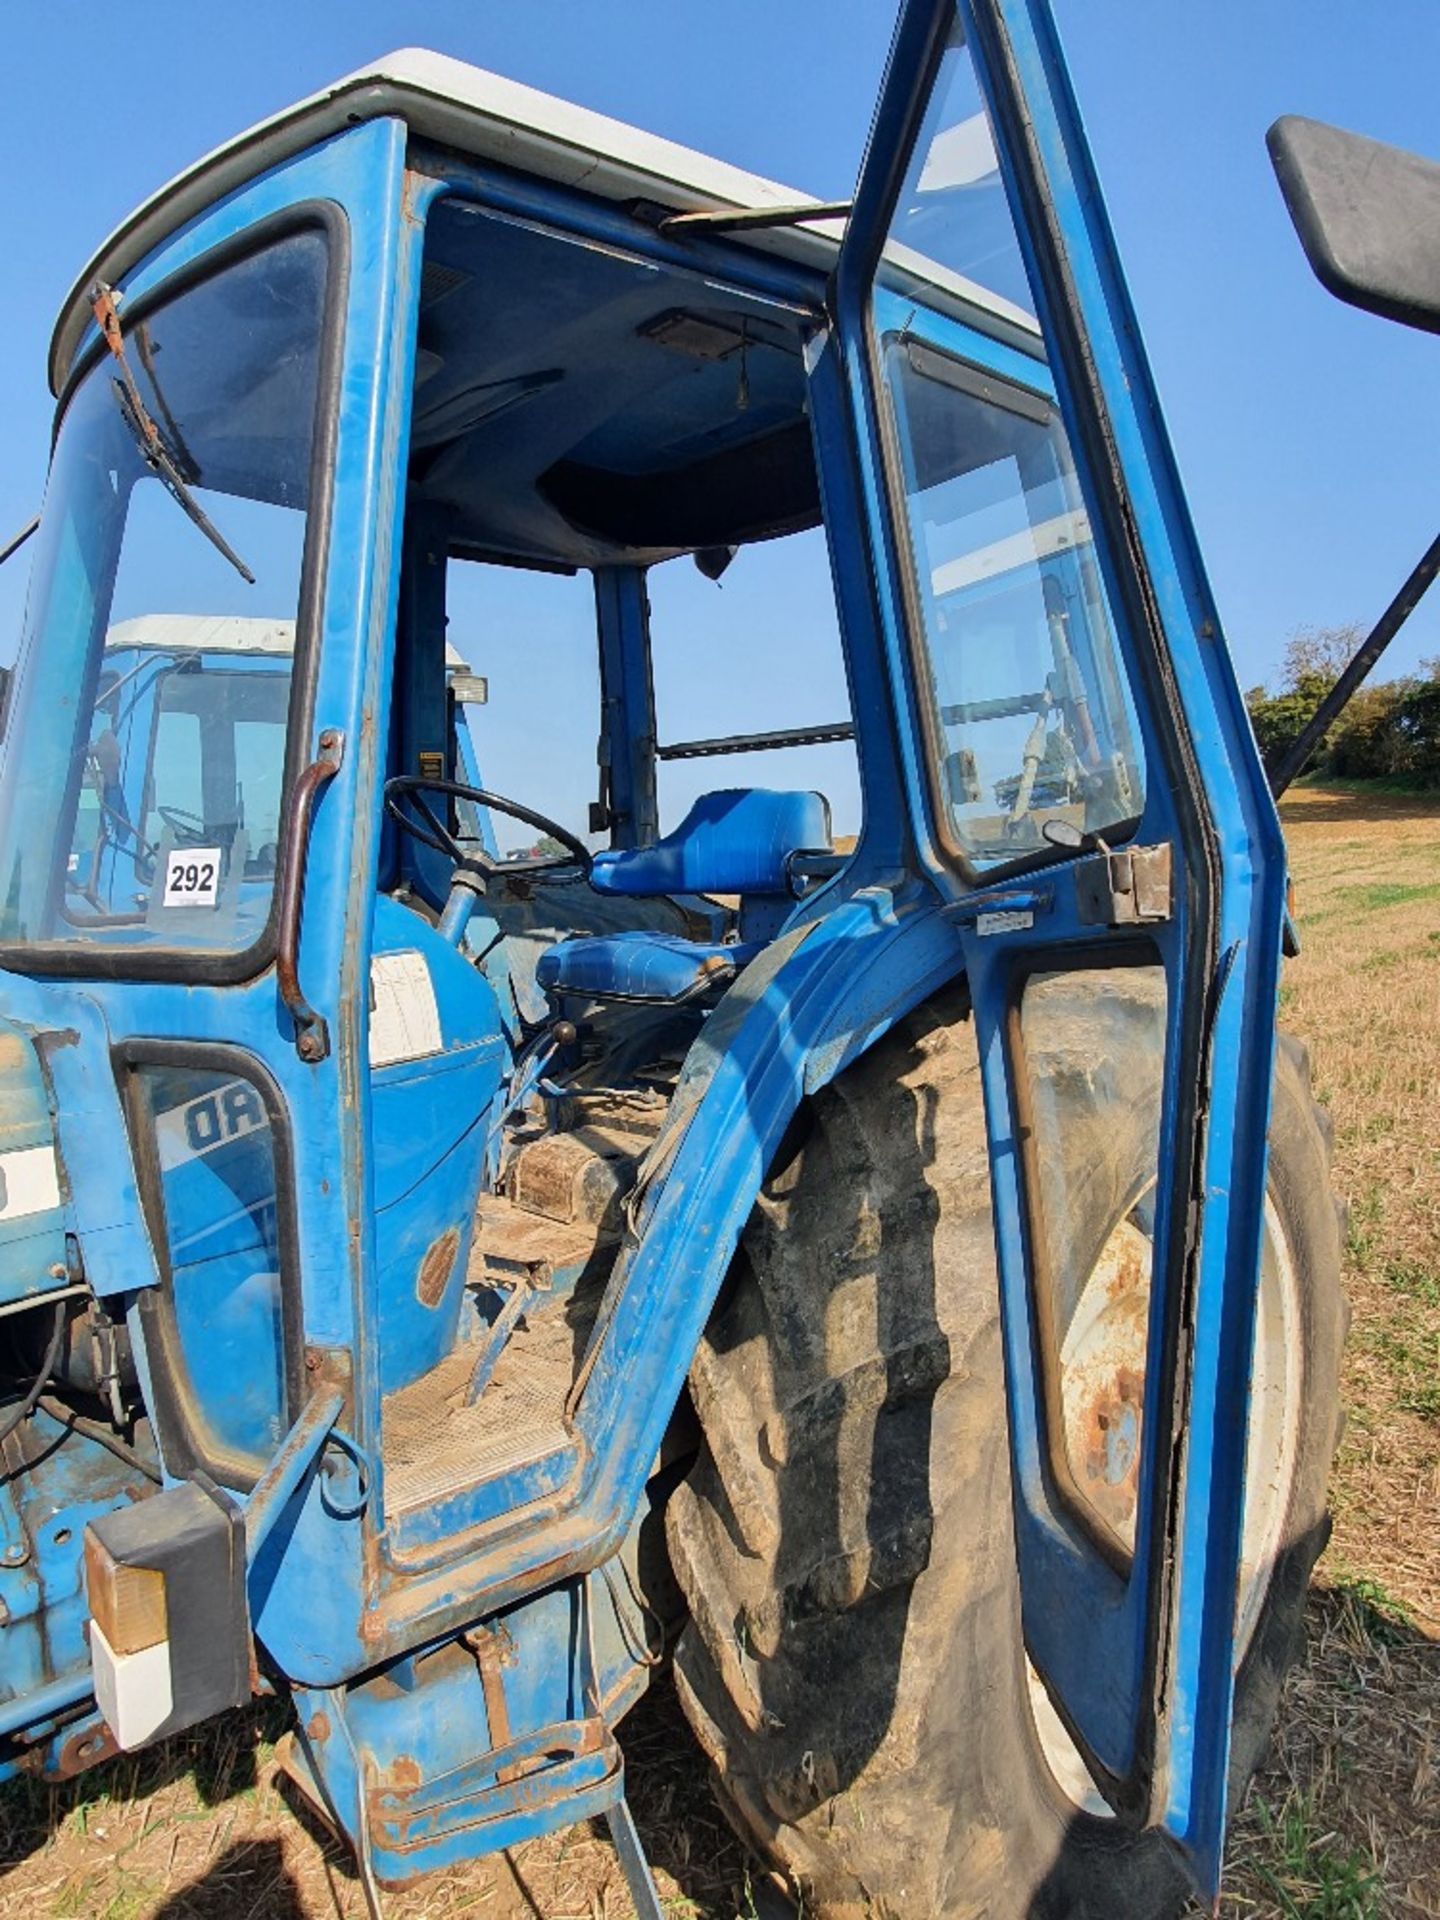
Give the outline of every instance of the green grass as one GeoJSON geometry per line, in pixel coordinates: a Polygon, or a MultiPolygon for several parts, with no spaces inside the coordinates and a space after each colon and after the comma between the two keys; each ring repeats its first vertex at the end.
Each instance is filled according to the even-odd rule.
{"type": "Polygon", "coordinates": [[[1381,1273],[1384,1284],[1399,1295],[1427,1307],[1440,1306],[1440,1275],[1424,1264],[1410,1260],[1388,1262],[1381,1273]]]}
{"type": "Polygon", "coordinates": [[[1351,1264],[1361,1272],[1367,1271],[1379,1240],[1385,1211],[1384,1195],[1378,1186],[1370,1185],[1350,1201],[1347,1230],[1346,1255],[1351,1264]]]}
{"type": "Polygon", "coordinates": [[[1433,783],[1398,778],[1376,779],[1349,778],[1320,772],[1304,775],[1293,784],[1298,788],[1352,794],[1363,798],[1391,796],[1407,798],[1435,798],[1437,791],[1433,783]]]}
{"type": "Polygon", "coordinates": [[[1416,1329],[1399,1320],[1391,1325],[1370,1329],[1364,1343],[1383,1360],[1393,1379],[1398,1407],[1440,1425],[1440,1336],[1428,1329],[1416,1329]]]}
{"type": "Polygon", "coordinates": [[[1341,918],[1353,919],[1361,915],[1440,899],[1440,882],[1410,883],[1395,881],[1379,881],[1341,887],[1328,897],[1324,905],[1312,912],[1300,912],[1301,926],[1308,928],[1341,918]]]}
{"type": "Polygon", "coordinates": [[[1381,1920],[1385,1910],[1379,1872],[1371,1858],[1358,1847],[1347,1848],[1322,1829],[1312,1797],[1296,1792],[1277,1811],[1262,1801],[1257,1810],[1259,1823],[1270,1848],[1270,1860],[1255,1865],[1254,1871],[1269,1889],[1287,1920],[1381,1920]]]}
{"type": "Polygon", "coordinates": [[[1341,889],[1341,899],[1363,913],[1440,898],[1440,883],[1409,884],[1398,882],[1375,882],[1341,889]]]}

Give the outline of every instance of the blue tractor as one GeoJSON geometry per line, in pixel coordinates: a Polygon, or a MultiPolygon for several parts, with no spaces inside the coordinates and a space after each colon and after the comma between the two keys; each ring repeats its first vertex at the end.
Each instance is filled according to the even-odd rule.
{"type": "MultiPolygon", "coordinates": [[[[59,316],[50,371],[60,410],[0,793],[0,1772],[61,1777],[274,1691],[294,1707],[284,1761],[380,1889],[593,1815],[608,1816],[641,1913],[659,1911],[627,1811],[618,1727],[666,1662],[730,1816],[822,1913],[1161,1916],[1217,1884],[1227,1803],[1262,1751],[1324,1523],[1343,1311],[1325,1135],[1299,1050],[1274,1038],[1287,883],[1277,817],[1217,623],[1044,0],[909,0],[901,16],[854,205],[837,209],[431,53],[398,53],[232,141],[139,208],[90,263],[59,316]],[[732,584],[812,538],[847,711],[666,743],[650,616],[679,574],[732,584]],[[573,678],[541,636],[500,620],[464,643],[498,697],[468,726],[481,689],[446,644],[469,578],[592,586],[582,753],[545,745],[573,678]],[[848,757],[853,832],[805,771],[848,757]]],[[[725,646],[695,647],[687,673],[724,714],[725,646]]]]}

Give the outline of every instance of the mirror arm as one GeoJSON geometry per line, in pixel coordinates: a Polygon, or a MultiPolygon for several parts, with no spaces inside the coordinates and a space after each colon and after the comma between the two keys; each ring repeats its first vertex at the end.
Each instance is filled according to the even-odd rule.
{"type": "Polygon", "coordinates": [[[38,530],[41,522],[37,514],[31,521],[0,548],[0,565],[2,565],[21,549],[38,530]]]}
{"type": "Polygon", "coordinates": [[[1265,769],[1272,795],[1277,801],[1299,773],[1379,658],[1422,599],[1440,569],[1440,535],[1436,537],[1304,728],[1284,752],[1274,757],[1265,769]]]}

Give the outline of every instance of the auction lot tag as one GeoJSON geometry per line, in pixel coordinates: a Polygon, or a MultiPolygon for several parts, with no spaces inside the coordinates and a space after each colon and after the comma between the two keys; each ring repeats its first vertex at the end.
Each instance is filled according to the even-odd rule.
{"type": "Polygon", "coordinates": [[[217,848],[187,848],[171,848],[167,858],[162,906],[213,906],[217,903],[221,868],[221,850],[217,848]]]}

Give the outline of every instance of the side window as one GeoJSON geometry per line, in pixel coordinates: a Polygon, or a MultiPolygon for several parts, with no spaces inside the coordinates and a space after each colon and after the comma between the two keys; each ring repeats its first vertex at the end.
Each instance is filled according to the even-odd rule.
{"type": "Polygon", "coordinates": [[[740,548],[719,581],[709,580],[685,557],[653,568],[648,576],[652,667],[660,757],[657,773],[661,831],[674,829],[698,795],[721,787],[752,786],[821,790],[830,802],[834,835],[843,844],[859,833],[861,800],[853,739],[822,739],[819,743],[675,757],[676,746],[796,730],[828,734],[851,725],[850,701],[824,532],[820,528],[740,548]]]}
{"type": "Polygon", "coordinates": [[[200,836],[204,837],[204,802],[201,721],[197,712],[162,706],[157,715],[152,746],[150,798],[143,831],[147,842],[159,842],[167,823],[173,826],[177,818],[199,824],[200,836]]]}
{"type": "MultiPolygon", "coordinates": [[[[601,712],[598,645],[593,580],[588,571],[570,575],[461,560],[451,556],[447,576],[447,648],[452,667],[459,661],[489,684],[486,704],[464,709],[473,767],[457,775],[551,817],[597,848],[605,837],[589,835],[589,808],[599,795],[598,752],[601,712]]],[[[490,823],[500,855],[531,852],[539,840],[535,829],[494,810],[490,823]]]]}
{"type": "Polygon", "coordinates": [[[181,850],[213,843],[242,861],[246,879],[273,876],[277,856],[290,678],[289,646],[280,654],[197,652],[170,663],[160,655],[153,674],[154,714],[146,778],[143,838],[147,846],[173,845],[181,850]]]}
{"type": "Polygon", "coordinates": [[[929,723],[943,806],[955,841],[977,867],[996,865],[1042,849],[1045,823],[1056,818],[1089,832],[1112,834],[1134,824],[1143,808],[1144,767],[1129,686],[1121,663],[1067,438],[1057,412],[1045,397],[914,341],[892,336],[885,342],[884,365],[898,424],[915,588],[926,655],[922,683],[932,701],[929,723]]]}
{"type": "Polygon", "coordinates": [[[935,813],[942,837],[975,868],[994,867],[1044,851],[1044,829],[1052,818],[1107,837],[1133,830],[1144,807],[1144,766],[1134,712],[1069,441],[1055,405],[1033,299],[971,54],[957,28],[941,58],[928,111],[895,205],[876,279],[874,319],[905,499],[917,668],[930,743],[935,813]],[[929,283],[920,294],[974,320],[946,326],[946,352],[916,336],[915,272],[929,283]]]}

